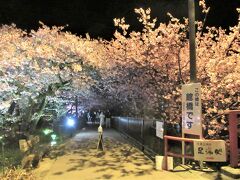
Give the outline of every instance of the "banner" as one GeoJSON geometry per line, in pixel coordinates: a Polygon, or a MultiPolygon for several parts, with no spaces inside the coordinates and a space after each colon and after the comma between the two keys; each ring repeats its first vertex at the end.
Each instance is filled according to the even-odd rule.
{"type": "Polygon", "coordinates": [[[220,162],[226,162],[226,150],[225,141],[223,140],[194,140],[194,159],[196,160],[203,161],[220,162]]]}
{"type": "Polygon", "coordinates": [[[201,113],[202,109],[201,104],[201,84],[199,83],[190,83],[192,84],[187,84],[182,86],[182,130],[183,134],[188,134],[199,135],[201,138],[202,136],[202,132],[201,113]]]}

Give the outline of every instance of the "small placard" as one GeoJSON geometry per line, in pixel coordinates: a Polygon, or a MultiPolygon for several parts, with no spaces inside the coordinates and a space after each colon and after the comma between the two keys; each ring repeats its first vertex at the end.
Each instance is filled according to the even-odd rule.
{"type": "Polygon", "coordinates": [[[156,122],[156,136],[162,139],[163,139],[164,130],[163,126],[163,122],[157,121],[156,122]]]}
{"type": "Polygon", "coordinates": [[[26,152],[29,148],[27,141],[25,139],[21,139],[20,141],[19,139],[19,147],[21,152],[26,152]]]}
{"type": "Polygon", "coordinates": [[[225,141],[223,140],[194,140],[194,159],[196,160],[203,161],[220,162],[226,162],[226,148],[225,141]]]}

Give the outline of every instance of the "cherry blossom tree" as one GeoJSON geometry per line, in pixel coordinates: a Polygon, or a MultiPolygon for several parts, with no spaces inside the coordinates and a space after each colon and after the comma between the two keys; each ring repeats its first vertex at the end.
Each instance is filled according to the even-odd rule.
{"type": "MultiPolygon", "coordinates": [[[[125,23],[125,19],[115,19],[115,25],[120,29],[115,32],[115,37],[107,46],[109,57],[113,67],[111,75],[106,77],[105,84],[107,91],[111,98],[116,99],[119,107],[125,106],[125,112],[133,112],[137,115],[150,115],[158,118],[163,117],[167,120],[173,122],[181,122],[181,85],[189,82],[189,57],[188,28],[188,18],[181,21],[169,14],[170,19],[169,23],[160,23],[157,27],[155,19],[151,19],[149,10],[138,9],[134,11],[139,15],[139,20],[143,25],[142,32],[128,31],[129,25],[125,23]],[[152,110],[147,114],[146,112],[148,108],[152,110]]],[[[220,27],[205,27],[206,18],[202,21],[196,22],[197,30],[196,36],[197,46],[197,54],[198,80],[202,85],[203,118],[204,126],[208,137],[212,138],[218,136],[223,131],[227,129],[226,118],[223,114],[224,111],[230,109],[239,109],[240,104],[239,93],[239,61],[239,38],[240,22],[235,26],[225,30],[220,27]]],[[[200,5],[203,9],[203,13],[207,14],[210,9],[206,6],[204,1],[200,1],[200,5]]]]}
{"type": "MultiPolygon", "coordinates": [[[[144,28],[140,31],[130,31],[125,19],[113,19],[117,29],[112,40],[108,41],[100,39],[91,39],[88,34],[84,38],[63,31],[64,27],[48,27],[42,23],[40,29],[28,33],[18,28],[14,25],[8,26],[4,25],[0,29],[0,113],[0,122],[19,122],[24,130],[28,124],[33,131],[39,120],[45,116],[46,109],[55,102],[55,107],[59,109],[57,117],[65,113],[64,109],[68,103],[74,104],[74,99],[77,97],[81,105],[89,109],[102,106],[102,108],[118,110],[119,115],[144,116],[162,118],[169,122],[176,123],[181,122],[181,85],[189,82],[189,53],[188,30],[188,19],[178,19],[169,14],[169,23],[157,23],[157,19],[151,19],[151,9],[135,9],[139,21],[144,28]]],[[[240,18],[237,25],[226,30],[221,28],[205,26],[207,14],[210,10],[203,0],[199,3],[206,18],[201,21],[196,22],[196,37],[198,80],[202,85],[202,95],[203,119],[206,136],[211,138],[219,136],[227,127],[223,111],[230,109],[239,109],[240,103],[240,66],[239,56],[240,42],[240,18]]]]}
{"type": "Polygon", "coordinates": [[[97,74],[103,65],[104,61],[97,60],[101,57],[103,59],[105,53],[101,45],[98,40],[92,40],[88,38],[84,38],[78,37],[68,32],[62,32],[63,27],[54,27],[50,28],[42,24],[42,27],[35,31],[31,31],[31,33],[27,33],[15,27],[15,25],[9,26],[4,26],[0,29],[1,41],[0,49],[1,53],[1,63],[0,67],[1,77],[1,99],[0,103],[1,117],[1,121],[20,121],[22,128],[26,130],[27,125],[31,124],[33,130],[41,116],[50,96],[61,96],[62,91],[66,91],[66,85],[71,92],[68,95],[75,97],[75,93],[82,92],[87,96],[91,86],[98,79],[97,74]]]}

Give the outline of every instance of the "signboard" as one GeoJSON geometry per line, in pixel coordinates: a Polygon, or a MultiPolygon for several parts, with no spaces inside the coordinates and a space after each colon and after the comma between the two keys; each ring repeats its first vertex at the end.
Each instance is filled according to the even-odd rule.
{"type": "Polygon", "coordinates": [[[20,141],[19,139],[19,145],[21,153],[22,152],[26,152],[29,148],[27,141],[25,139],[21,139],[20,141]]]}
{"type": "Polygon", "coordinates": [[[164,130],[163,126],[163,122],[157,121],[156,122],[156,136],[162,139],[163,139],[164,130]]]}
{"type": "Polygon", "coordinates": [[[194,159],[196,160],[203,161],[220,162],[226,162],[226,150],[225,141],[223,140],[194,140],[194,159]]]}
{"type": "Polygon", "coordinates": [[[192,84],[187,84],[182,86],[182,130],[183,134],[189,134],[198,135],[201,137],[202,137],[202,133],[201,114],[201,84],[199,83],[190,83],[192,84]]]}

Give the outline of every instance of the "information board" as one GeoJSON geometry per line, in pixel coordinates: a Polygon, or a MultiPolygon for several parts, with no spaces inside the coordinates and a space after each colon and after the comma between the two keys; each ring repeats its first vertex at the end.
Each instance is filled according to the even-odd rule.
{"type": "Polygon", "coordinates": [[[226,162],[226,148],[225,141],[223,140],[194,140],[194,159],[196,160],[203,161],[220,162],[226,162]]]}

